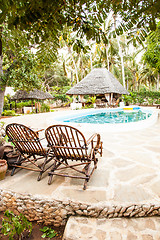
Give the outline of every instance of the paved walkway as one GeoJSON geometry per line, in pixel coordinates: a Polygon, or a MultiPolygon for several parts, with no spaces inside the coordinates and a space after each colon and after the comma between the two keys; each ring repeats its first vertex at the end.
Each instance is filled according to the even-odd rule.
{"type": "Polygon", "coordinates": [[[136,218],[128,219],[123,218],[111,219],[100,219],[94,218],[74,217],[70,217],[67,223],[64,233],[63,240],[160,240],[160,217],[148,218],[140,218],[134,219],[136,218]]]}
{"type": "MultiPolygon", "coordinates": [[[[49,186],[47,185],[48,177],[44,173],[44,177],[40,182],[36,182],[37,174],[32,172],[28,172],[24,170],[20,171],[12,177],[8,176],[1,183],[0,188],[4,189],[8,189],[15,192],[27,193],[39,196],[57,199],[65,201],[66,200],[83,203],[116,206],[124,206],[145,204],[156,205],[160,206],[160,120],[158,120],[156,124],[148,128],[142,130],[120,133],[100,133],[103,141],[103,157],[99,159],[98,167],[94,173],[89,183],[86,191],[82,190],[83,180],[63,178],[57,176],[53,178],[53,183],[49,186]]],[[[150,240],[153,239],[160,239],[160,218],[154,218],[150,219],[125,220],[116,219],[106,220],[103,224],[103,220],[91,220],[93,226],[101,225],[107,230],[101,236],[105,235],[106,237],[96,238],[96,228],[94,226],[91,234],[95,236],[94,238],[89,237],[84,238],[84,230],[77,230],[77,221],[75,218],[75,229],[74,234],[77,238],[69,237],[64,238],[67,239],[84,239],[112,239],[116,240],[125,239],[129,240],[136,239],[150,240]],[[142,227],[142,234],[137,237],[137,231],[142,227]],[[78,236],[83,232],[83,238],[78,238],[78,236]],[[150,226],[149,230],[145,230],[146,226],[150,226]]],[[[48,126],[47,120],[51,113],[46,113],[44,114],[31,115],[4,119],[7,124],[14,121],[25,124],[32,127],[45,128],[48,126]]],[[[89,130],[83,134],[89,137],[93,129],[88,129],[89,130]]],[[[100,232],[104,230],[101,228],[97,228],[100,232]]]]}

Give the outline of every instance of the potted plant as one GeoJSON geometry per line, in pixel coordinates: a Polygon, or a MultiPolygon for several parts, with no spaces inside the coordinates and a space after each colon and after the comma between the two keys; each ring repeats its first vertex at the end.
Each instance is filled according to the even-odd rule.
{"type": "Polygon", "coordinates": [[[12,145],[8,145],[7,143],[7,145],[5,144],[9,141],[7,141],[7,136],[5,136],[4,122],[0,122],[0,159],[3,159],[7,161],[9,167],[16,161],[18,157],[18,153],[17,153],[12,145]]]}
{"type": "Polygon", "coordinates": [[[6,157],[7,162],[9,167],[13,167],[12,166],[17,160],[19,155],[15,149],[10,150],[12,151],[7,152],[6,157]]]}
{"type": "Polygon", "coordinates": [[[3,180],[5,177],[6,172],[8,167],[7,162],[6,160],[2,159],[0,159],[0,180],[3,180]]]}
{"type": "Polygon", "coordinates": [[[5,136],[4,138],[5,133],[4,126],[4,122],[0,122],[0,180],[4,179],[7,169],[8,168],[7,161],[3,159],[5,146],[4,147],[5,141],[5,136]]]}

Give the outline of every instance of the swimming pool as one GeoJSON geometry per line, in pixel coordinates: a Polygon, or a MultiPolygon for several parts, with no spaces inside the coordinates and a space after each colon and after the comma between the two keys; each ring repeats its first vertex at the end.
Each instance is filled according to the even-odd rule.
{"type": "Polygon", "coordinates": [[[118,110],[120,111],[112,112],[105,112],[97,113],[85,116],[78,117],[76,118],[72,118],[68,120],[64,120],[64,122],[84,123],[99,124],[103,124],[107,123],[111,124],[126,123],[135,122],[147,119],[148,118],[153,114],[150,113],[142,112],[142,110],[130,111],[132,112],[128,111],[118,110]]]}
{"type": "Polygon", "coordinates": [[[48,124],[64,124],[73,126],[87,131],[89,130],[93,132],[113,132],[132,131],[145,128],[150,126],[156,123],[158,116],[158,112],[152,108],[141,107],[137,106],[128,106],[130,107],[118,108],[94,109],[70,110],[65,112],[57,113],[57,116],[51,119],[47,120],[48,124]],[[115,121],[109,123],[106,121],[101,123],[96,121],[94,118],[95,114],[97,116],[102,115],[106,120],[106,115],[110,115],[112,120],[115,121]],[[124,112],[126,117],[124,120],[124,116],[121,121],[119,116],[123,115],[124,112]],[[88,122],[84,122],[83,119],[87,119],[88,122]],[[135,121],[127,120],[131,118],[130,117],[135,121]],[[89,121],[90,117],[94,119],[89,121]],[[117,114],[117,117],[115,117],[115,114],[117,114]],[[140,115],[142,116],[137,116],[140,115]]]}

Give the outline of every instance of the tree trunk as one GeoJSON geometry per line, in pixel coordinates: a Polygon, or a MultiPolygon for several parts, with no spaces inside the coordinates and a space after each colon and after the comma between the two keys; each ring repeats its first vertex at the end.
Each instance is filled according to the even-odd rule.
{"type": "Polygon", "coordinates": [[[159,84],[160,78],[160,74],[158,72],[157,83],[157,91],[159,91],[159,84]]]}
{"type": "Polygon", "coordinates": [[[93,63],[92,56],[92,52],[90,50],[90,58],[91,70],[93,69],[93,63]]]}
{"type": "MultiPolygon", "coordinates": [[[[0,84],[2,80],[1,77],[3,75],[2,60],[3,62],[2,51],[2,29],[1,27],[0,34],[0,84]]],[[[5,86],[0,85],[0,117],[3,111],[4,100],[5,86]]]]}
{"type": "Polygon", "coordinates": [[[128,82],[128,75],[127,78],[127,82],[126,89],[128,90],[129,83],[128,82]]]}
{"type": "Polygon", "coordinates": [[[73,72],[71,70],[71,88],[73,85],[73,72]]]}
{"type": "Polygon", "coordinates": [[[90,54],[89,52],[90,57],[90,61],[91,71],[93,68],[93,61],[92,56],[91,43],[92,42],[88,41],[88,45],[90,46],[90,54]]]}
{"type": "Polygon", "coordinates": [[[117,34],[117,41],[119,49],[119,53],[121,61],[122,76],[123,83],[124,89],[125,87],[125,78],[124,65],[123,55],[122,50],[120,44],[119,37],[117,34]]]}
{"type": "Polygon", "coordinates": [[[78,72],[76,64],[73,56],[72,55],[72,59],[74,66],[76,75],[77,83],[79,82],[78,72]]]}
{"type": "Polygon", "coordinates": [[[119,49],[119,54],[121,61],[122,74],[122,78],[124,89],[125,87],[125,76],[124,67],[124,63],[122,49],[120,43],[119,37],[116,32],[116,15],[113,15],[115,30],[115,32],[116,36],[119,49]]]}
{"type": "Polygon", "coordinates": [[[109,46],[105,45],[106,51],[107,62],[107,66],[108,72],[110,70],[109,63],[109,58],[108,51],[108,47],[109,46]]]}
{"type": "Polygon", "coordinates": [[[76,77],[77,81],[77,84],[79,82],[78,73],[77,67],[75,61],[74,57],[71,50],[71,47],[68,47],[68,51],[71,56],[75,70],[76,77]]]}

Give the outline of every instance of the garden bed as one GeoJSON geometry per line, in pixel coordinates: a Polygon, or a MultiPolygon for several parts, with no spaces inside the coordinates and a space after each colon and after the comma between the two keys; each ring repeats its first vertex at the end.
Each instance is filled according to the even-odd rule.
{"type": "MultiPolygon", "coordinates": [[[[22,239],[31,240],[38,240],[43,239],[46,240],[50,238],[43,238],[42,238],[43,232],[39,230],[41,229],[45,226],[43,224],[39,224],[35,221],[33,222],[32,223],[32,227],[33,227],[32,231],[31,236],[27,238],[28,237],[26,237],[22,239]]],[[[58,233],[57,234],[54,238],[52,238],[50,239],[58,240],[62,240],[63,235],[65,226],[56,227],[52,226],[48,226],[53,229],[58,233]]],[[[0,239],[3,240],[8,240],[9,238],[8,236],[4,236],[1,232],[2,224],[2,218],[4,217],[4,213],[2,212],[0,212],[0,239]]]]}

